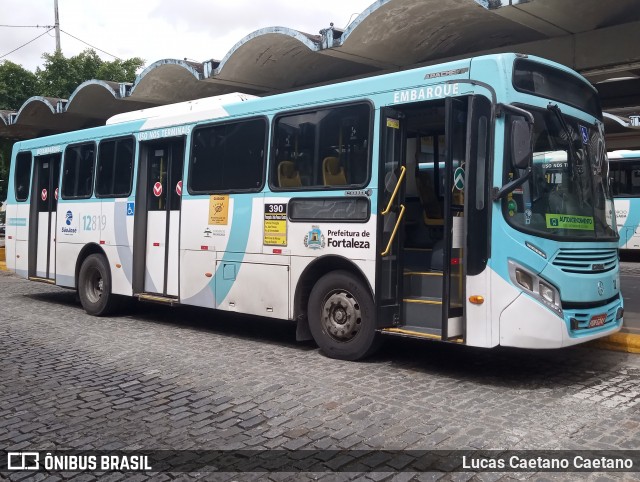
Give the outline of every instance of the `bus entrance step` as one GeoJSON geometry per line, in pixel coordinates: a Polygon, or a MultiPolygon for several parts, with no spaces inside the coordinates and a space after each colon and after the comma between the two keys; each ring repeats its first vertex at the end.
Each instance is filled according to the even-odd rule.
{"type": "Polygon", "coordinates": [[[154,294],[145,293],[141,293],[137,295],[140,301],[155,302],[153,303],[167,304],[172,306],[179,303],[178,299],[175,297],[170,297],[154,294]]]}
{"type": "Polygon", "coordinates": [[[55,280],[46,278],[30,276],[28,279],[32,281],[40,282],[50,284],[55,284],[55,280]]]}
{"type": "Polygon", "coordinates": [[[434,298],[423,296],[418,297],[405,298],[403,301],[403,321],[404,325],[409,325],[432,329],[441,330],[442,310],[442,300],[439,298],[434,298]]]}
{"type": "Polygon", "coordinates": [[[443,276],[443,272],[437,272],[410,270],[405,270],[403,274],[404,276],[404,283],[403,283],[405,298],[423,297],[426,296],[440,299],[442,296],[443,276]]]}
{"type": "Polygon", "coordinates": [[[384,333],[416,338],[427,338],[437,340],[441,340],[441,330],[421,327],[421,326],[406,325],[398,327],[390,328],[385,328],[381,330],[383,334],[384,333]]]}

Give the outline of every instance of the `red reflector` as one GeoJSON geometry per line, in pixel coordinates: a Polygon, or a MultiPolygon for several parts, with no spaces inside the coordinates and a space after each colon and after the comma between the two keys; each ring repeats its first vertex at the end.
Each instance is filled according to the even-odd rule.
{"type": "Polygon", "coordinates": [[[208,246],[202,245],[201,248],[201,250],[208,250],[208,246]]]}
{"type": "Polygon", "coordinates": [[[12,236],[8,236],[8,239],[13,239],[12,236]]]}
{"type": "Polygon", "coordinates": [[[156,242],[154,242],[153,245],[155,247],[159,247],[160,245],[160,243],[156,242]]]}
{"type": "Polygon", "coordinates": [[[273,254],[282,254],[282,249],[273,249],[273,254]]]}
{"type": "Polygon", "coordinates": [[[105,244],[105,241],[104,240],[100,240],[100,244],[103,245],[105,244]]]}
{"type": "Polygon", "coordinates": [[[460,263],[460,258],[452,258],[451,261],[451,265],[459,265],[460,263]]]}

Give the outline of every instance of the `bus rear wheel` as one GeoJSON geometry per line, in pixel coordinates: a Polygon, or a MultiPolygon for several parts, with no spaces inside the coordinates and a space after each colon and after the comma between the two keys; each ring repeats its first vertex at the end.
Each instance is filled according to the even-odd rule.
{"type": "Polygon", "coordinates": [[[87,313],[96,316],[106,316],[113,312],[116,306],[116,297],[112,293],[111,279],[110,270],[107,261],[103,255],[97,254],[92,254],[83,261],[79,274],[78,291],[81,303],[87,313]]]}
{"type": "Polygon", "coordinates": [[[375,312],[375,307],[369,291],[362,282],[346,271],[336,271],[327,274],[318,280],[311,292],[308,304],[308,312],[309,326],[314,339],[322,351],[329,357],[344,360],[359,360],[373,353],[379,345],[379,338],[376,333],[375,312]]]}

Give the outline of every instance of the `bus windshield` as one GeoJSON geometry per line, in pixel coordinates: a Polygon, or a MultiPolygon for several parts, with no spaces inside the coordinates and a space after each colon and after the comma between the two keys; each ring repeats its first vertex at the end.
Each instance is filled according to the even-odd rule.
{"type": "MultiPolygon", "coordinates": [[[[533,159],[532,174],[522,186],[503,200],[503,211],[506,219],[516,229],[551,239],[569,240],[618,239],[613,216],[614,208],[607,181],[608,165],[604,143],[604,134],[601,124],[594,125],[563,114],[556,105],[550,105],[548,109],[527,108],[534,117],[533,134],[533,159]]],[[[514,168],[507,159],[506,181],[525,175],[526,171],[514,168]]]]}

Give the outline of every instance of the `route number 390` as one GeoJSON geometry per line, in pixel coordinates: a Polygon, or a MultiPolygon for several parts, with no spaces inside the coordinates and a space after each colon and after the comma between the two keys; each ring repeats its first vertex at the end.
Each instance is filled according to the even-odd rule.
{"type": "Polygon", "coordinates": [[[266,204],[265,207],[265,212],[268,213],[285,213],[286,211],[286,204],[266,204]]]}
{"type": "Polygon", "coordinates": [[[86,231],[104,230],[106,227],[107,216],[105,215],[98,216],[96,215],[90,216],[92,215],[86,215],[82,217],[83,225],[83,230],[86,231]]]}

